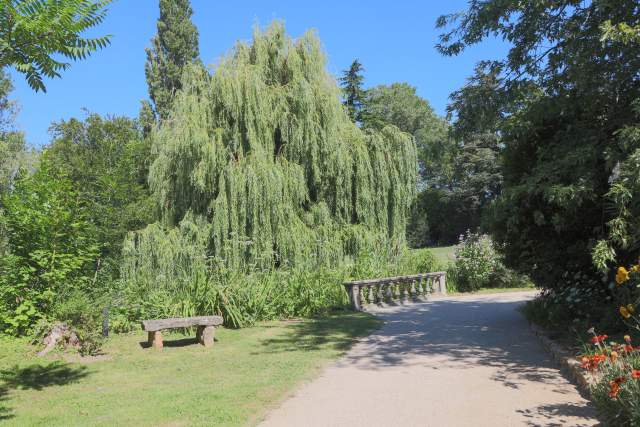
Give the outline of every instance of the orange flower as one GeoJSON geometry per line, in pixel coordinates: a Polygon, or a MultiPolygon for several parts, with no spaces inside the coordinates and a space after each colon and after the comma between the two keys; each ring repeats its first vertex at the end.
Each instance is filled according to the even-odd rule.
{"type": "Polygon", "coordinates": [[[619,355],[616,351],[612,351],[610,354],[610,357],[612,361],[616,361],[619,356],[619,355]]]}
{"type": "Polygon", "coordinates": [[[624,377],[619,377],[609,382],[610,387],[609,396],[611,399],[616,398],[620,390],[620,384],[624,383],[627,379],[624,377]]]}
{"type": "Polygon", "coordinates": [[[626,319],[630,318],[631,316],[631,314],[625,306],[620,306],[619,311],[622,317],[626,319]]]}
{"type": "Polygon", "coordinates": [[[640,379],[640,370],[636,369],[632,369],[631,373],[631,377],[635,379],[640,379]]]}
{"type": "Polygon", "coordinates": [[[634,349],[632,345],[628,344],[624,346],[624,348],[625,352],[629,353],[633,352],[634,349]]]}
{"type": "Polygon", "coordinates": [[[620,285],[625,282],[629,280],[629,273],[625,267],[621,266],[620,266],[616,274],[615,279],[617,284],[620,285]]]}
{"type": "Polygon", "coordinates": [[[610,386],[609,397],[613,399],[616,398],[619,392],[619,385],[617,384],[618,383],[610,382],[610,386]]]}
{"type": "Polygon", "coordinates": [[[586,370],[593,371],[597,369],[600,363],[604,362],[608,358],[602,354],[597,354],[590,356],[583,356],[581,359],[582,364],[582,368],[586,370]]]}

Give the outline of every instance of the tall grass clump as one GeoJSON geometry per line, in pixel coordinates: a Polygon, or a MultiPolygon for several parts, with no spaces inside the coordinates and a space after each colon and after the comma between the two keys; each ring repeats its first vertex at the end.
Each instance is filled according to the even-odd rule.
{"type": "Polygon", "coordinates": [[[196,222],[183,221],[179,227],[166,231],[158,225],[149,226],[145,240],[136,243],[134,234],[124,249],[126,255],[118,295],[114,300],[112,325],[115,330],[125,331],[134,328],[140,318],[181,317],[216,313],[223,315],[228,326],[241,327],[250,325],[258,321],[285,318],[314,316],[346,308],[348,304],[347,296],[341,284],[345,281],[356,278],[380,277],[431,271],[437,267],[435,257],[427,250],[403,251],[398,254],[386,253],[381,249],[361,252],[357,257],[346,258],[338,265],[331,267],[294,266],[286,268],[270,269],[234,270],[207,254],[206,227],[196,222]],[[148,246],[140,248],[141,243],[148,246]]]}

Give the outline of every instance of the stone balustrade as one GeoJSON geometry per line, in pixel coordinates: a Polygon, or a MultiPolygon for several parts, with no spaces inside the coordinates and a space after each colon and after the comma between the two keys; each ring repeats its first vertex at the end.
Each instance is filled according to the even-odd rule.
{"type": "Polygon", "coordinates": [[[402,300],[407,301],[412,299],[425,298],[434,292],[439,294],[446,295],[446,272],[434,272],[428,273],[394,277],[361,280],[342,283],[348,294],[351,306],[355,311],[361,311],[364,304],[379,304],[396,300],[402,300]]]}

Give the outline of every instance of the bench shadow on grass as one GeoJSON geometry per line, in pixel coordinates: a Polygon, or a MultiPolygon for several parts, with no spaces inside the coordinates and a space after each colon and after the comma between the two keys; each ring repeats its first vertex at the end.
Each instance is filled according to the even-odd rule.
{"type": "MultiPolygon", "coordinates": [[[[163,336],[163,348],[177,348],[197,345],[199,346],[201,345],[195,336],[187,336],[187,334],[179,334],[176,333],[163,336]]],[[[148,340],[143,341],[139,341],[140,348],[147,349],[152,348],[148,340]]],[[[218,339],[214,337],[214,342],[218,342],[218,339]]],[[[192,333],[195,335],[195,332],[192,333]]]]}
{"type": "Polygon", "coordinates": [[[313,351],[330,349],[345,353],[354,343],[355,339],[365,336],[380,326],[381,322],[371,315],[363,313],[341,312],[316,318],[290,322],[285,331],[277,336],[262,341],[262,349],[253,353],[276,353],[288,351],[313,351]]]}
{"type": "Polygon", "coordinates": [[[20,368],[17,366],[11,369],[4,369],[0,370],[0,421],[15,417],[10,408],[5,405],[9,398],[9,394],[11,390],[35,390],[39,391],[50,386],[60,386],[76,382],[84,378],[88,375],[87,368],[84,366],[75,367],[65,363],[56,361],[43,365],[36,365],[20,368]]]}

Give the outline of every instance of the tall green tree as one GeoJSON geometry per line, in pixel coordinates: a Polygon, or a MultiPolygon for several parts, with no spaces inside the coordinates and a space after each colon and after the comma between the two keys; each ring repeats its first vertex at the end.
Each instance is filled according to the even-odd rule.
{"type": "Polygon", "coordinates": [[[394,83],[390,85],[378,85],[367,90],[363,114],[365,126],[379,129],[389,124],[393,125],[414,137],[418,150],[420,174],[423,180],[423,186],[435,187],[449,181],[450,177],[454,146],[449,134],[449,126],[446,120],[435,113],[428,101],[417,95],[416,88],[406,83],[394,83]]]}
{"type": "Polygon", "coordinates": [[[8,249],[7,242],[8,237],[4,222],[4,214],[5,210],[2,201],[2,197],[11,191],[15,181],[21,173],[26,173],[31,167],[36,157],[36,152],[27,149],[24,134],[16,129],[15,122],[15,117],[18,107],[17,102],[9,98],[13,87],[9,74],[0,68],[0,256],[4,255],[8,249]]]}
{"type": "Polygon", "coordinates": [[[0,68],[11,66],[24,75],[29,85],[36,91],[47,91],[42,78],[53,78],[61,76],[61,72],[69,68],[70,64],[59,60],[62,57],[74,60],[84,59],[97,50],[110,44],[111,35],[86,39],[80,34],[102,23],[106,16],[107,7],[111,0],[0,0],[0,68]]]}
{"type": "Polygon", "coordinates": [[[133,120],[126,117],[102,117],[96,114],[91,114],[84,120],[72,119],[55,123],[51,127],[53,141],[47,148],[47,163],[65,172],[65,177],[71,181],[77,189],[77,194],[87,208],[86,216],[94,226],[103,266],[107,262],[118,262],[123,242],[127,232],[141,228],[154,220],[155,211],[147,182],[150,142],[149,138],[144,138],[141,126],[133,120]]]}
{"type": "Polygon", "coordinates": [[[150,97],[154,104],[156,113],[162,121],[167,118],[171,110],[176,93],[182,86],[181,79],[187,65],[199,62],[199,54],[198,33],[197,29],[191,21],[192,11],[190,0],[159,0],[160,16],[157,23],[157,33],[151,41],[151,48],[146,49],[147,59],[145,66],[145,73],[150,97]]]}
{"type": "Polygon", "coordinates": [[[352,63],[348,70],[344,70],[342,75],[339,79],[343,92],[343,102],[352,121],[356,123],[361,123],[363,118],[362,114],[364,106],[366,93],[363,87],[364,76],[363,75],[364,69],[361,63],[356,58],[352,63]]]}
{"type": "Polygon", "coordinates": [[[406,83],[394,83],[390,85],[379,85],[367,90],[365,106],[363,113],[364,127],[378,129],[390,124],[413,136],[418,152],[418,164],[420,180],[418,184],[420,191],[412,206],[411,214],[407,229],[407,236],[409,244],[414,247],[422,247],[430,244],[454,241],[460,233],[465,231],[467,227],[463,220],[451,221],[454,212],[446,212],[454,206],[446,201],[452,177],[454,153],[456,149],[455,142],[449,137],[449,126],[446,120],[438,116],[426,100],[417,95],[416,88],[406,83]],[[444,187],[448,190],[438,190],[444,187]]]}
{"type": "MultiPolygon", "coordinates": [[[[529,274],[542,285],[549,287],[562,286],[565,272],[593,272],[592,252],[597,241],[607,235],[607,225],[615,213],[605,207],[610,202],[607,196],[616,177],[616,165],[633,151],[633,144],[619,144],[615,135],[637,122],[633,106],[640,94],[640,51],[637,44],[627,43],[625,38],[606,38],[606,27],[621,29],[636,28],[640,21],[640,11],[636,0],[611,0],[539,2],[490,0],[482,2],[471,2],[467,12],[441,17],[438,24],[446,29],[438,47],[444,55],[454,55],[490,36],[506,39],[512,46],[504,59],[493,63],[491,69],[498,70],[499,84],[486,110],[485,118],[501,117],[496,126],[504,148],[502,156],[504,183],[502,192],[493,208],[494,235],[506,248],[507,262],[529,274]]],[[[617,246],[617,258],[623,262],[637,257],[638,252],[617,246]]]]}
{"type": "Polygon", "coordinates": [[[503,102],[502,83],[500,76],[501,65],[487,61],[479,63],[473,74],[462,88],[452,93],[450,97],[451,101],[447,108],[449,118],[455,118],[451,127],[451,138],[455,140],[457,148],[453,162],[450,188],[470,220],[469,228],[473,228],[481,224],[481,217],[485,208],[500,194],[502,185],[501,154],[503,147],[500,136],[499,129],[508,113],[511,104],[503,102]]]}
{"type": "Polygon", "coordinates": [[[226,267],[236,271],[283,268],[294,266],[308,269],[339,264],[363,252],[397,253],[404,248],[407,215],[416,187],[416,149],[411,137],[391,125],[379,131],[359,129],[349,118],[340,102],[340,91],[328,74],[319,40],[310,32],[295,40],[286,35],[283,24],[276,22],[264,31],[256,30],[251,44],[239,43],[231,54],[223,59],[212,76],[197,66],[192,67],[175,101],[172,120],[164,121],[157,132],[153,132],[154,150],[158,153],[150,169],[150,184],[162,213],[162,226],[151,225],[130,240],[126,250],[125,276],[133,282],[157,269],[165,270],[167,279],[200,263],[170,243],[180,235],[206,252],[198,255],[218,268],[226,267]]]}
{"type": "Polygon", "coordinates": [[[8,191],[11,186],[12,181],[24,163],[26,151],[25,142],[23,133],[16,130],[15,125],[15,117],[18,107],[16,101],[12,100],[9,95],[13,89],[13,85],[9,76],[4,70],[0,69],[0,193],[8,191]]]}

